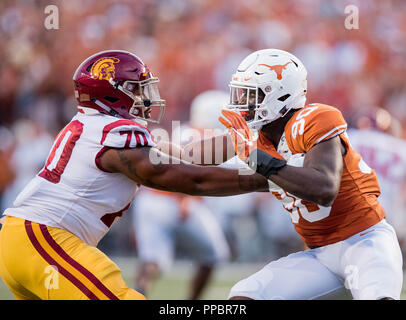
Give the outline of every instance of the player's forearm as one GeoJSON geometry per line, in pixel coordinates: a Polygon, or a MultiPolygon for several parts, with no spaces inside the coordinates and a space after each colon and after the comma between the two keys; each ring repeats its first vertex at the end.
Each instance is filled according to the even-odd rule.
{"type": "Polygon", "coordinates": [[[182,147],[182,154],[181,158],[186,161],[197,165],[206,166],[218,165],[230,159],[235,156],[235,152],[229,137],[226,135],[222,135],[206,139],[192,142],[183,146],[182,147]]]}
{"type": "Polygon", "coordinates": [[[269,191],[269,186],[266,178],[256,173],[250,174],[248,175],[240,174],[238,170],[232,170],[214,167],[204,167],[197,177],[193,180],[193,193],[188,193],[197,196],[228,196],[252,192],[269,191]]]}
{"type": "Polygon", "coordinates": [[[119,172],[131,179],[142,185],[153,188],[166,191],[175,192],[198,196],[226,196],[258,191],[264,191],[268,189],[268,184],[267,179],[260,175],[254,173],[250,175],[241,175],[238,170],[232,170],[216,167],[217,166],[205,167],[195,165],[179,160],[175,161],[174,159],[154,148],[141,148],[137,149],[123,149],[109,150],[103,155],[102,162],[104,168],[111,172],[119,172]]]}
{"type": "Polygon", "coordinates": [[[277,174],[272,175],[268,178],[289,193],[298,197],[301,199],[315,203],[324,206],[331,206],[335,199],[338,193],[339,186],[335,181],[334,177],[330,177],[324,173],[312,168],[304,167],[306,168],[290,166],[286,166],[279,170],[277,174]]]}
{"type": "Polygon", "coordinates": [[[158,177],[152,175],[147,179],[142,180],[142,184],[153,188],[196,196],[229,196],[252,192],[268,191],[269,187],[267,179],[260,175],[255,173],[248,175],[241,175],[238,170],[232,170],[211,166],[204,167],[182,162],[176,165],[161,165],[161,172],[158,177]]]}
{"type": "Polygon", "coordinates": [[[179,145],[169,141],[159,141],[156,146],[157,149],[171,157],[174,158],[180,159],[182,154],[183,150],[182,146],[179,145]]]}

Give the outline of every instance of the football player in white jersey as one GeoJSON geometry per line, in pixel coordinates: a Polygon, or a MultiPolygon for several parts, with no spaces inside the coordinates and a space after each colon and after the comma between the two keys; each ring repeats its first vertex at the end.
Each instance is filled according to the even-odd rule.
{"type": "MultiPolygon", "coordinates": [[[[196,264],[196,270],[191,280],[187,299],[194,300],[199,299],[203,291],[207,286],[217,264],[228,260],[229,254],[229,248],[218,219],[216,211],[211,211],[203,198],[145,188],[141,188],[135,199],[136,206],[132,206],[133,218],[133,226],[140,265],[136,274],[135,288],[145,295],[149,292],[153,283],[161,273],[169,271],[172,265],[176,249],[180,245],[187,254],[196,264]]],[[[222,91],[210,90],[202,93],[195,97],[191,104],[190,113],[190,119],[187,125],[174,127],[173,137],[182,144],[190,140],[195,134],[199,136],[217,127],[223,131],[217,118],[221,115],[221,108],[228,102],[229,94],[222,91]]],[[[215,198],[216,199],[229,199],[229,197],[215,198]]]]}
{"type": "Polygon", "coordinates": [[[225,196],[256,191],[266,191],[268,187],[267,179],[258,174],[242,175],[236,170],[213,167],[201,167],[173,158],[156,148],[150,131],[146,128],[147,122],[160,122],[166,103],[160,97],[157,84],[158,80],[138,57],[131,53],[117,50],[100,52],[86,59],[78,68],[73,76],[75,96],[78,101],[78,112],[57,136],[44,166],[16,198],[14,206],[4,211],[6,217],[0,232],[0,275],[17,299],[145,299],[144,296],[126,285],[116,264],[96,248],[97,243],[130,205],[139,186],[143,185],[162,190],[198,196],[225,196]]]}
{"type": "Polygon", "coordinates": [[[356,120],[353,128],[347,131],[351,144],[355,150],[360,153],[364,160],[377,174],[382,192],[380,200],[387,213],[386,219],[394,228],[398,236],[403,253],[406,249],[406,204],[404,193],[406,182],[406,141],[400,138],[400,124],[384,109],[376,107],[371,107],[356,114],[356,120]]]}

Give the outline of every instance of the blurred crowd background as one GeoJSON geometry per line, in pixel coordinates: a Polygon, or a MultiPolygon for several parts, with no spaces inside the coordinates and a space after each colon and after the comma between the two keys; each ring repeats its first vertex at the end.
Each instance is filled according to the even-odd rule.
{"type": "MultiPolygon", "coordinates": [[[[56,0],[52,1],[32,0],[1,0],[0,7],[0,190],[4,207],[42,166],[54,137],[75,112],[72,76],[78,65],[87,57],[100,50],[115,49],[128,50],[141,57],[160,80],[160,94],[168,102],[163,125],[169,129],[171,120],[187,121],[190,103],[197,94],[210,89],[228,90],[228,83],[238,63],[252,51],[265,48],[278,48],[292,52],[302,60],[308,71],[308,102],[325,103],[339,108],[351,126],[356,126],[355,117],[361,110],[379,107],[388,111],[400,124],[395,131],[398,136],[406,138],[406,0],[372,0],[366,1],[346,0],[305,0],[301,1],[257,0],[119,0],[56,0]],[[44,10],[51,3],[59,8],[59,30],[47,30],[43,24],[47,15],[44,10]],[[346,5],[356,5],[359,10],[359,29],[347,29],[344,24],[346,17],[345,9],[346,5]]],[[[235,228],[242,239],[240,259],[255,260],[268,259],[270,253],[259,245],[270,234],[291,234],[275,227],[272,232],[260,233],[262,224],[254,211],[252,218],[241,217],[235,228]]],[[[119,232],[110,233],[102,244],[110,252],[128,253],[135,247],[130,232],[123,223],[119,232]]],[[[292,236],[294,240],[283,242],[291,246],[297,239],[292,236]]]]}

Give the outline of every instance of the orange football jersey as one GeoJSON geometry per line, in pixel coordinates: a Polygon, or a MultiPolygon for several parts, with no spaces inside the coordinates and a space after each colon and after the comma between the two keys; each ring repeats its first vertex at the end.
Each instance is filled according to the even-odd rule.
{"type": "Polygon", "coordinates": [[[271,190],[276,197],[281,200],[285,208],[289,211],[296,230],[307,245],[311,247],[328,245],[345,239],[374,225],[385,217],[385,211],[378,201],[380,189],[375,172],[367,166],[359,154],[352,149],[346,133],[347,125],[340,111],[333,107],[321,104],[310,104],[296,112],[285,126],[285,130],[278,147],[278,151],[291,165],[303,166],[304,157],[301,157],[301,163],[297,163],[298,156],[305,154],[315,145],[334,137],[339,136],[346,148],[346,153],[343,157],[343,171],[338,195],[331,207],[325,207],[299,199],[283,190],[275,188],[271,190]]]}

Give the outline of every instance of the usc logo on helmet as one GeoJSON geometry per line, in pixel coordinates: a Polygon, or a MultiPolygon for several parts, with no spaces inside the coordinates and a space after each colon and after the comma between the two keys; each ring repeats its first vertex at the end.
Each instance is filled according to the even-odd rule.
{"type": "Polygon", "coordinates": [[[91,69],[91,77],[100,80],[107,80],[114,79],[115,75],[115,68],[114,64],[119,62],[121,61],[117,58],[113,57],[105,57],[98,59],[93,65],[91,69]]]}

